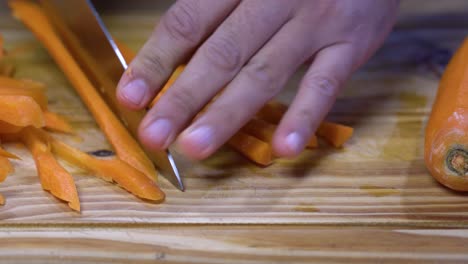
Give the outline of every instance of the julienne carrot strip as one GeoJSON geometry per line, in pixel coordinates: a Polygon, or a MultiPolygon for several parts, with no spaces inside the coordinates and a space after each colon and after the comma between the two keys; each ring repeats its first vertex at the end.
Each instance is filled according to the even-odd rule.
{"type": "Polygon", "coordinates": [[[69,123],[61,116],[55,113],[48,111],[43,111],[43,115],[45,120],[45,129],[55,132],[65,133],[68,134],[73,134],[73,129],[69,123]]]}
{"type": "Polygon", "coordinates": [[[272,164],[272,150],[271,146],[267,143],[255,137],[240,131],[239,131],[228,141],[228,145],[232,148],[248,158],[253,161],[260,165],[266,166],[272,164]]]}
{"type": "Polygon", "coordinates": [[[21,139],[30,151],[34,159],[43,189],[48,191],[56,197],[68,203],[69,207],[76,211],[80,211],[80,204],[76,188],[73,177],[59,164],[52,154],[50,148],[47,138],[41,135],[40,130],[32,127],[28,127],[23,130],[21,134],[21,139]]]}
{"type": "MultiPolygon", "coordinates": [[[[344,143],[350,139],[353,133],[353,128],[351,127],[335,123],[323,121],[317,130],[317,135],[324,138],[326,141],[335,147],[341,147],[344,143]]],[[[287,106],[279,102],[275,101],[271,101],[264,106],[257,114],[257,117],[266,121],[274,124],[278,124],[283,116],[287,110],[287,106]]],[[[313,145],[315,140],[313,137],[309,143],[309,144],[313,145]]]]}
{"type": "Polygon", "coordinates": [[[150,178],[155,179],[156,175],[156,171],[152,163],[135,140],[111,110],[98,93],[80,67],[76,62],[55,32],[52,26],[39,6],[31,2],[23,0],[14,0],[9,2],[9,4],[13,11],[14,16],[21,20],[32,32],[48,51],[52,57],[60,67],[82,99],[111,144],[114,148],[119,158],[142,172],[150,178]]]}
{"type": "Polygon", "coordinates": [[[160,202],[164,200],[165,196],[164,194],[155,183],[141,172],[120,159],[104,160],[95,158],[58,140],[43,132],[43,137],[47,137],[52,147],[52,151],[68,162],[74,165],[82,168],[98,176],[107,181],[114,181],[122,188],[143,199],[160,202]]]}
{"type": "Polygon", "coordinates": [[[45,123],[40,107],[31,97],[25,96],[20,96],[0,95],[0,120],[15,126],[23,127],[31,125],[37,127],[43,127],[45,123]]]}

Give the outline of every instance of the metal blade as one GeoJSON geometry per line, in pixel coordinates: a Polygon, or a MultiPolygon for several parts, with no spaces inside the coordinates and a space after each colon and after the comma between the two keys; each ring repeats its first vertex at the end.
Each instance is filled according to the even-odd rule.
{"type": "MultiPolygon", "coordinates": [[[[41,5],[48,14],[53,24],[64,41],[66,45],[72,42],[71,38],[81,46],[76,48],[84,49],[88,55],[86,59],[75,57],[91,80],[96,86],[107,103],[127,127],[130,133],[136,138],[139,125],[145,114],[145,111],[135,111],[129,110],[123,107],[118,103],[116,95],[116,87],[119,80],[127,67],[127,63],[114,40],[108,31],[96,10],[90,0],[40,0],[41,5]],[[97,66],[93,68],[90,64],[97,66]]],[[[166,178],[181,190],[184,191],[184,185],[173,157],[169,150],[163,151],[150,151],[142,146],[147,154],[166,178]]]]}

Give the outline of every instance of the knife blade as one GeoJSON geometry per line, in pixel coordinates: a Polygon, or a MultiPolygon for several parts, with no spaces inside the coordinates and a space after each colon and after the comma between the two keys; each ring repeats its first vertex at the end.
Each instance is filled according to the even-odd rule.
{"type": "MultiPolygon", "coordinates": [[[[88,55],[85,62],[83,58],[75,57],[75,58],[94,84],[106,102],[117,115],[125,125],[131,134],[136,138],[139,124],[147,111],[134,111],[125,108],[118,103],[116,95],[116,87],[120,78],[128,66],[115,41],[107,29],[94,6],[90,0],[40,0],[39,2],[51,19],[52,24],[56,27],[57,31],[67,46],[67,39],[75,38],[88,55]],[[93,67],[88,64],[91,64],[99,67],[93,67]],[[63,30],[65,26],[69,30],[63,30]]],[[[184,184],[174,159],[169,149],[162,151],[151,151],[143,146],[141,146],[163,175],[173,184],[178,187],[181,191],[185,190],[184,184]]]]}

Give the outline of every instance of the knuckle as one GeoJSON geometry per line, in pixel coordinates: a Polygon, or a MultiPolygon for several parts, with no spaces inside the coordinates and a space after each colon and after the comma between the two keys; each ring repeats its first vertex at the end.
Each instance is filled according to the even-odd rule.
{"type": "Polygon", "coordinates": [[[218,67],[230,72],[235,71],[240,68],[241,60],[241,53],[239,45],[236,43],[232,37],[225,36],[221,37],[214,38],[206,42],[204,51],[207,59],[212,63],[218,67]]]}
{"type": "Polygon", "coordinates": [[[157,52],[153,52],[151,53],[143,56],[140,61],[141,61],[140,70],[146,73],[150,76],[154,76],[154,74],[160,75],[161,76],[165,76],[169,71],[169,70],[165,65],[164,61],[163,56],[157,52]]]}
{"type": "Polygon", "coordinates": [[[336,96],[339,90],[341,84],[339,80],[331,76],[326,75],[322,74],[311,74],[306,76],[303,82],[303,87],[308,90],[312,90],[312,91],[317,93],[322,96],[332,98],[336,96]]]}
{"type": "Polygon", "coordinates": [[[179,40],[184,40],[195,43],[199,41],[201,37],[200,21],[197,10],[196,5],[196,1],[179,1],[172,7],[174,8],[169,9],[162,21],[162,25],[166,30],[174,39],[179,40]]]}
{"type": "Polygon", "coordinates": [[[244,67],[243,71],[246,75],[248,79],[252,81],[258,89],[269,95],[275,94],[279,91],[281,80],[278,79],[279,75],[275,74],[274,67],[270,60],[266,60],[254,59],[249,64],[244,67]]]}
{"type": "Polygon", "coordinates": [[[189,89],[172,89],[169,94],[169,92],[168,92],[170,104],[172,104],[178,112],[182,113],[186,113],[195,114],[198,109],[195,98],[196,98],[194,93],[189,89]]]}

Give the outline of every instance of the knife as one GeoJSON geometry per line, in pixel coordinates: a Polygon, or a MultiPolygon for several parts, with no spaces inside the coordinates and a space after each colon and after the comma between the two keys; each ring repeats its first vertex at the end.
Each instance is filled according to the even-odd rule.
{"type": "MultiPolygon", "coordinates": [[[[116,93],[117,84],[127,67],[127,63],[114,40],[105,26],[91,0],[40,0],[41,5],[50,18],[58,33],[67,46],[67,40],[74,39],[75,43],[79,43],[81,47],[74,47],[84,49],[89,56],[85,59],[75,56],[75,58],[91,80],[106,102],[122,121],[133,136],[137,138],[138,127],[146,112],[145,110],[137,111],[129,110],[120,105],[117,100],[116,93]],[[63,30],[65,26],[68,30],[63,30]]],[[[168,180],[182,191],[184,191],[185,187],[173,157],[169,149],[164,151],[151,151],[143,146],[141,146],[160,171],[168,180]]]]}

